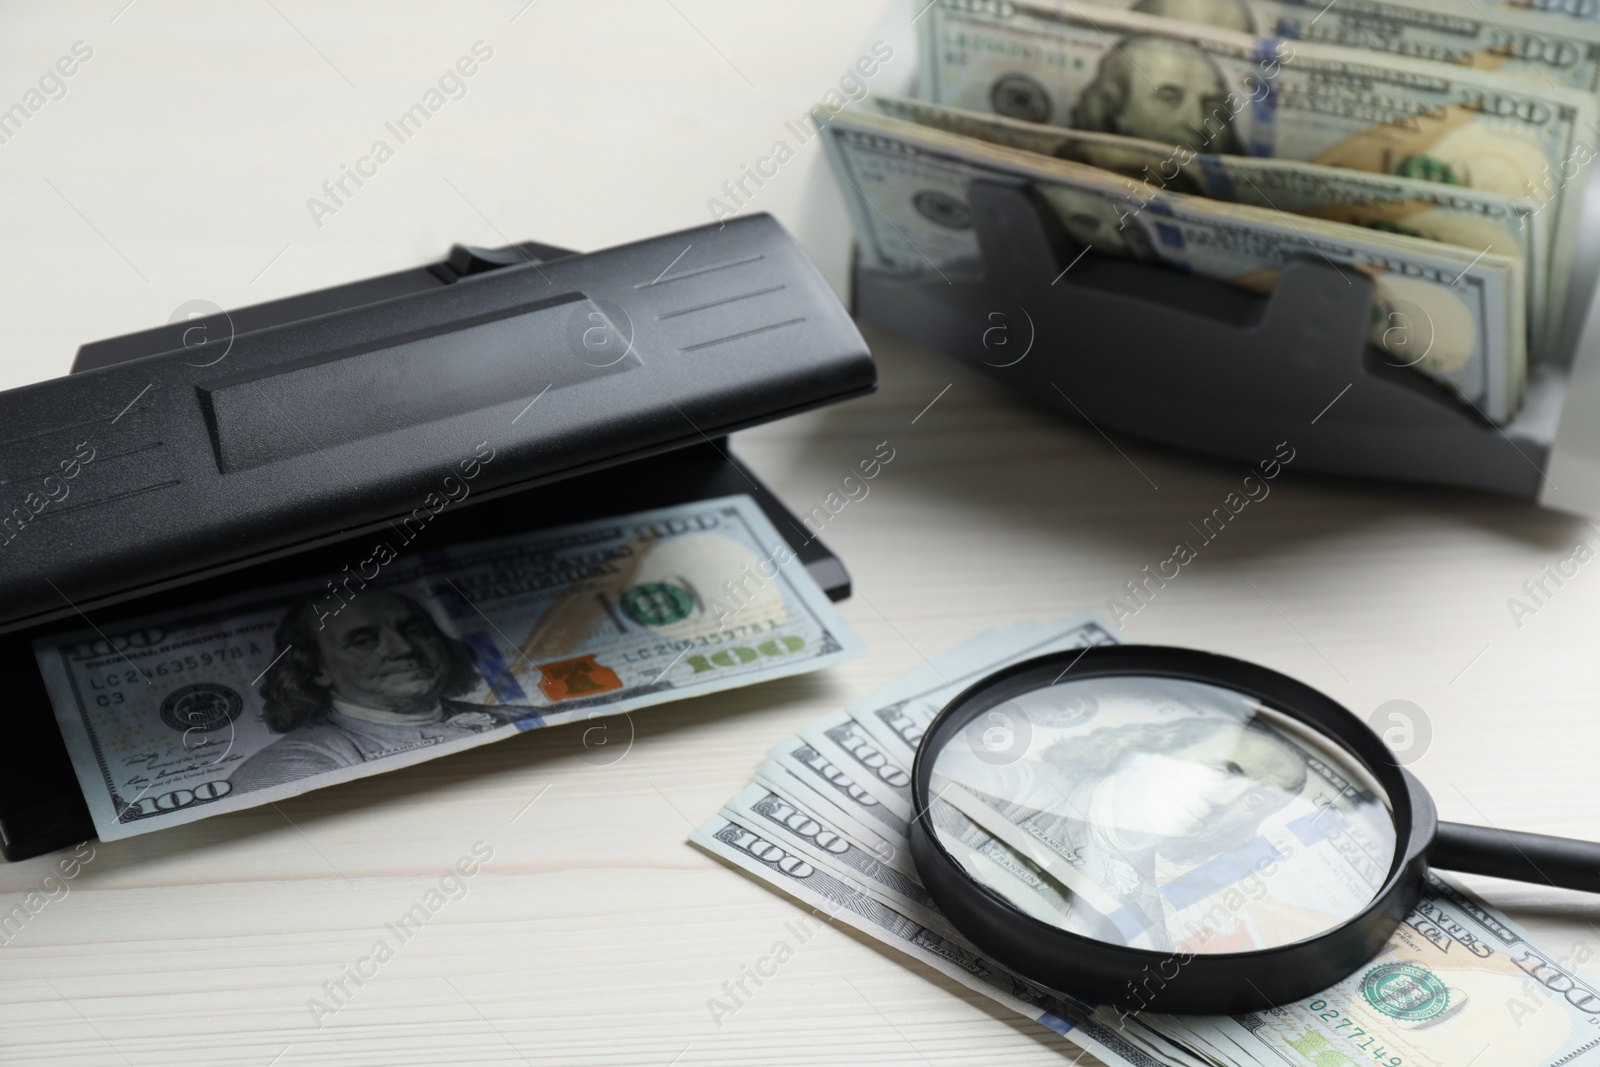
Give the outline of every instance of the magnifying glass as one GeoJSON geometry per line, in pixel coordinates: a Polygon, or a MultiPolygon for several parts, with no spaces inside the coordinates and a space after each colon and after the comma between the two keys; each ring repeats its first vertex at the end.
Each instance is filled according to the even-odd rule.
{"type": "Polygon", "coordinates": [[[1329,987],[1377,955],[1419,900],[1428,866],[1600,892],[1600,844],[1437,821],[1432,798],[1365,723],[1329,697],[1272,670],[1211,653],[1150,646],[1107,646],[1049,654],[997,671],[954,698],[931,723],[913,764],[911,854],[927,890],[945,916],[987,956],[1046,987],[1096,1003],[1174,1013],[1235,1014],[1285,1004],[1329,987]]]}

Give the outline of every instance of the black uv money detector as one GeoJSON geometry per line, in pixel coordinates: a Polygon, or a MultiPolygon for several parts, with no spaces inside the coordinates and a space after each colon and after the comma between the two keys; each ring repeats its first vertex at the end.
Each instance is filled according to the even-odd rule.
{"type": "Polygon", "coordinates": [[[80,348],[70,376],[0,393],[0,659],[7,743],[0,747],[0,852],[13,861],[92,837],[93,830],[31,652],[31,637],[47,627],[90,623],[111,634],[120,618],[337,569],[341,544],[408,516],[482,442],[495,450],[468,499],[438,512],[413,548],[479,539],[722,495],[747,492],[764,508],[824,590],[836,600],[849,594],[843,565],[726,450],[729,432],[871,391],[877,379],[871,355],[849,316],[798,244],[769,216],[753,216],[584,255],[533,243],[493,251],[457,246],[445,262],[228,312],[216,311],[80,348]]]}

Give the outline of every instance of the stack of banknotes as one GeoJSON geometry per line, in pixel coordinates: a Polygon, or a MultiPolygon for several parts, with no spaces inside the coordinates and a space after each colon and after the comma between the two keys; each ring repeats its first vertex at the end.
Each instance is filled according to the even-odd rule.
{"type": "MultiPolygon", "coordinates": [[[[863,647],[763,512],[748,496],[732,496],[477,543],[406,553],[406,527],[351,544],[350,562],[337,574],[114,623],[90,624],[37,639],[34,652],[98,834],[103,841],[128,837],[429,760],[545,726],[617,714],[682,698],[819,669],[860,653],[863,647]]],[[[584,743],[600,761],[621,758],[632,735],[614,720],[585,732],[584,743]]]]}
{"type": "MultiPolygon", "coordinates": [[[[1009,663],[1058,650],[1116,642],[1111,629],[1090,615],[1045,624],[1027,624],[981,635],[945,653],[847,709],[831,714],[773,747],[751,783],[690,836],[693,844],[775,888],[829,922],[843,923],[1054,1031],[1108,1064],[1448,1067],[1600,1063],[1600,992],[1577,969],[1593,953],[1582,943],[1562,954],[1540,947],[1503,915],[1445,877],[1431,876],[1423,899],[1371,964],[1319,995],[1272,1010],[1230,1017],[1172,1016],[1147,1012],[1129,1013],[1076,1000],[1023,979],[984,957],[943,918],[920,882],[908,850],[908,821],[913,817],[909,774],[922,734],[949,699],[986,674],[1009,663]],[[1395,967],[1427,972],[1448,994],[1442,1012],[1371,993],[1395,967]]],[[[965,846],[1018,873],[1028,864],[969,822],[965,846]]],[[[1053,892],[1042,879],[1036,891],[1053,892]]]]}
{"type": "Polygon", "coordinates": [[[966,191],[978,178],[1020,178],[1039,188],[1077,245],[1267,292],[1288,260],[1308,257],[1372,279],[1376,290],[1369,337],[1389,362],[1430,376],[1501,424],[1516,416],[1531,361],[1560,361],[1568,300],[1587,300],[1600,266],[1600,249],[1581,246],[1578,230],[1592,162],[1600,143],[1600,21],[1466,0],[1368,0],[1324,5],[1287,0],[931,0],[918,19],[921,54],[917,100],[876,96],[830,120],[825,144],[854,218],[864,267],[897,274],[976,278],[983,270],[966,191]]]}

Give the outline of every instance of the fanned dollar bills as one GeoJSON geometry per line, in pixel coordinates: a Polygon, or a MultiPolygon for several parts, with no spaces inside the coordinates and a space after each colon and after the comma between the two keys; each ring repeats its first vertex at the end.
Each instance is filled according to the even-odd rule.
{"type": "MultiPolygon", "coordinates": [[[[1116,173],[1131,181],[1228,202],[1430,239],[1463,248],[1523,260],[1526,283],[1526,306],[1531,309],[1545,306],[1549,252],[1548,214],[1536,200],[1455,185],[1292,160],[1175,151],[1171,145],[1121,135],[1046,125],[884,94],[869,99],[866,106],[886,116],[1025,151],[1078,162],[1116,173]]],[[[1545,341],[1538,315],[1529,321],[1529,348],[1538,351],[1545,341]]]]}
{"type": "MultiPolygon", "coordinates": [[[[908,851],[909,771],[921,738],[946,701],[984,674],[1017,660],[1061,649],[1116,642],[1111,629],[1089,615],[1043,625],[1027,624],[974,637],[865,699],[774,746],[752,782],[690,836],[696,846],[791,897],[826,921],[841,922],[1050,1028],[1109,1065],[1135,1065],[1456,1067],[1490,1063],[1515,1067],[1600,1064],[1600,993],[1576,968],[1576,961],[1542,949],[1505,917],[1448,880],[1432,876],[1423,899],[1376,958],[1328,991],[1276,1009],[1231,1018],[1125,1013],[1078,1001],[1024,980],[985,958],[940,914],[921,883],[908,851]]],[[[1058,922],[1067,905],[1054,881],[979,826],[957,815],[938,826],[946,847],[968,849],[961,857],[970,870],[987,864],[990,886],[1006,885],[1012,902],[1058,922]]]]}
{"type": "Polygon", "coordinates": [[[1092,0],[1105,6],[1205,24],[1258,36],[1281,37],[1393,54],[1400,59],[1421,59],[1463,65],[1590,91],[1600,86],[1600,27],[1568,21],[1541,10],[1485,7],[1472,0],[1360,0],[1356,3],[1303,3],[1296,0],[1092,0]]]}
{"type": "Polygon", "coordinates": [[[99,836],[108,841],[268,802],[338,782],[391,770],[545,726],[624,711],[825,667],[859,653],[863,648],[756,503],[740,495],[405,556],[398,533],[352,547],[351,564],[337,576],[131,620],[106,629],[92,626],[39,638],[33,647],[99,836]]]}
{"type": "Polygon", "coordinates": [[[974,181],[993,178],[1030,183],[1044,193],[1075,245],[1267,292],[1286,261],[1313,257],[1374,279],[1368,340],[1387,360],[1441,380],[1493,422],[1507,424],[1520,411],[1531,360],[1564,366],[1573,340],[1564,326],[1590,298],[1600,251],[1578,243],[1586,193],[1600,138],[1600,2],[1531,2],[1491,7],[1462,0],[1362,0],[1348,4],[1305,4],[1295,0],[931,0],[917,15],[920,49],[917,101],[877,96],[830,122],[826,145],[851,209],[867,269],[975,280],[983,269],[967,193],[974,181]]]}
{"type": "Polygon", "coordinates": [[[1080,129],[1127,134],[1198,152],[1267,156],[1433,180],[1538,200],[1550,213],[1549,298],[1531,312],[1541,317],[1545,337],[1557,333],[1577,248],[1579,209],[1600,136],[1600,97],[1543,76],[1528,77],[1402,55],[1288,39],[1264,39],[1211,25],[1075,3],[1050,4],[1019,0],[993,4],[938,0],[921,24],[923,53],[919,96],[937,102],[1080,129]]]}
{"type": "Polygon", "coordinates": [[[1278,272],[1293,259],[1309,255],[1373,278],[1378,297],[1368,336],[1400,366],[1412,366],[1450,385],[1496,420],[1508,419],[1520,402],[1526,367],[1525,285],[1521,258],[1240,204],[1225,203],[1139,182],[1101,168],[1020,150],[865,110],[844,113],[828,125],[827,146],[853,212],[865,264],[891,273],[976,277],[982,268],[968,201],[972,181],[1000,175],[1033,181],[1076,241],[1103,253],[1156,263],[1260,292],[1271,290],[1278,272]]]}

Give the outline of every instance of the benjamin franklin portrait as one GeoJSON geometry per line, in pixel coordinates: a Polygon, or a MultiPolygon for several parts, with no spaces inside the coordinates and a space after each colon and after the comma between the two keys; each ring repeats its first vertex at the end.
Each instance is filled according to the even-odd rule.
{"type": "Polygon", "coordinates": [[[1073,107],[1069,124],[1075,128],[1138,137],[1185,148],[1196,153],[1240,154],[1243,148],[1233,125],[1234,113],[1228,102],[1229,91],[1222,71],[1195,43],[1150,35],[1132,35],[1103,56],[1093,81],[1086,87],[1073,107]]]}
{"type": "Polygon", "coordinates": [[[1156,859],[1181,868],[1194,866],[1232,853],[1259,835],[1263,822],[1299,795],[1308,774],[1304,754],[1278,733],[1254,720],[1248,724],[1207,718],[1186,718],[1168,722],[1129,724],[1095,731],[1078,742],[1057,744],[1043,754],[1071,783],[1069,812],[1088,821],[1072,830],[1083,851],[1086,867],[1103,885],[1120,887],[1132,911],[1141,915],[1155,948],[1173,948],[1156,882],[1156,859]]]}
{"type": "Polygon", "coordinates": [[[1137,219],[1126,216],[1136,214],[1136,205],[1124,200],[1109,199],[1095,192],[1079,190],[1066,185],[1050,186],[1043,193],[1055,210],[1064,228],[1073,241],[1082,246],[1091,247],[1100,253],[1143,261],[1151,261],[1158,258],[1149,238],[1137,219]]]}
{"type": "Polygon", "coordinates": [[[261,683],[266,724],[283,737],[243,761],[228,778],[235,793],[265,788],[491,730],[528,715],[531,707],[485,706],[456,701],[479,684],[480,676],[469,647],[442,631],[430,615],[410,597],[368,587],[320,626],[314,600],[291,607],[276,629],[274,655],[278,658],[261,683]]]}

